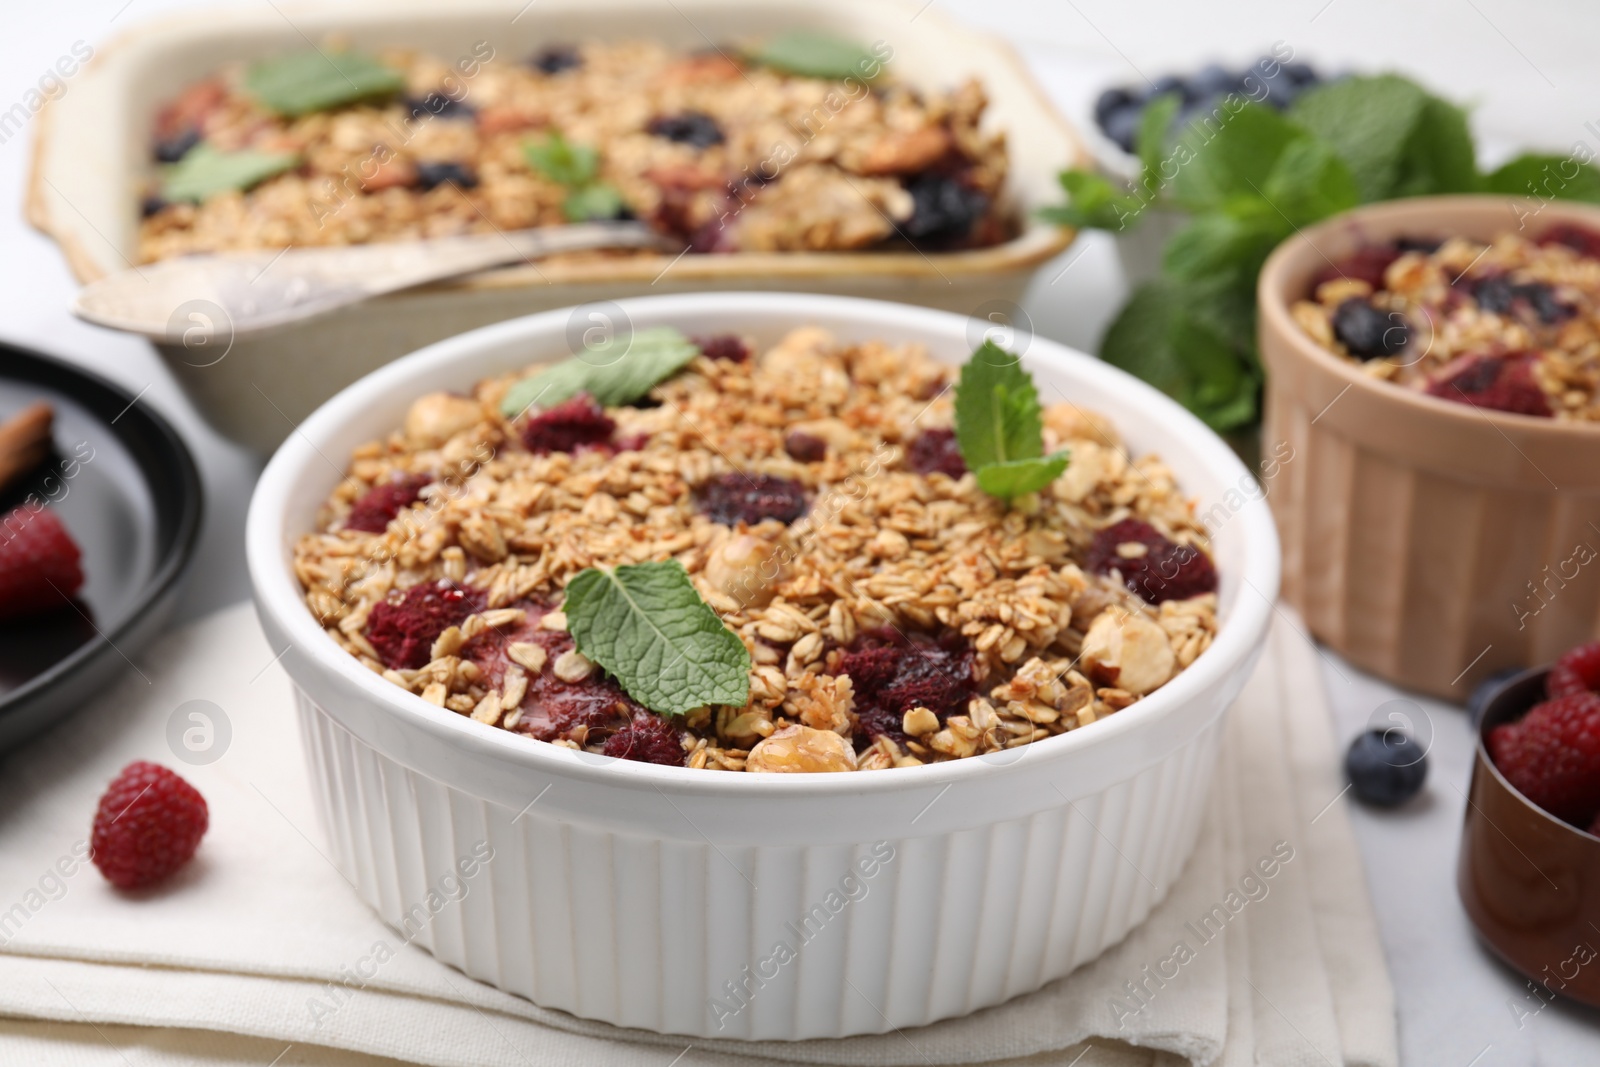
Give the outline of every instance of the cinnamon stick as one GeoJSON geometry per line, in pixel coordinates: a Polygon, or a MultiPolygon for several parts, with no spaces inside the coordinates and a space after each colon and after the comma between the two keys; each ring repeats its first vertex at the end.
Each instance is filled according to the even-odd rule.
{"type": "Polygon", "coordinates": [[[35,469],[48,458],[51,450],[54,411],[48,402],[40,401],[34,403],[12,418],[0,425],[0,492],[8,487],[13,481],[35,469]]]}

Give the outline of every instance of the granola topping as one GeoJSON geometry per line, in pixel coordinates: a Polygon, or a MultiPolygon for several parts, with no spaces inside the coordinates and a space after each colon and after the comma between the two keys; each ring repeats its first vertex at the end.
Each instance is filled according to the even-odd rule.
{"type": "Polygon", "coordinates": [[[357,449],[345,478],[294,552],[307,602],[335,642],[392,683],[467,718],[550,744],[689,768],[771,773],[873,770],[979,756],[1078,729],[1131,705],[1189,667],[1217,632],[1215,580],[1204,531],[1170,471],[1156,456],[1131,456],[1106,421],[1067,402],[1044,409],[1045,447],[1070,451],[1068,472],[1040,491],[1007,503],[978,490],[973,475],[914,462],[915,442],[950,428],[952,372],[913,344],[840,342],[821,329],[800,328],[744,363],[701,355],[638,405],[602,411],[638,449],[530,450],[524,427],[539,411],[505,415],[500,403],[522,374],[481,381],[468,397],[423,396],[395,433],[357,449]],[[744,707],[704,706],[668,719],[638,704],[603,668],[578,652],[561,609],[567,582],[584,569],[671,560],[682,563],[695,590],[750,653],[749,698],[744,707]],[[378,532],[360,506],[378,486],[424,485],[378,532]],[[744,486],[728,498],[757,507],[707,512],[708,486],[744,486]],[[827,445],[796,458],[790,440],[798,428],[827,445]],[[1180,566],[1152,596],[1152,566],[1166,560],[1180,566]]]}

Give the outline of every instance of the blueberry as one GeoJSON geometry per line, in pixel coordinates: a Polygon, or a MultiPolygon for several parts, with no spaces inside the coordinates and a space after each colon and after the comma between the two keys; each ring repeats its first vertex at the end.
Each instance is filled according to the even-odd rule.
{"type": "Polygon", "coordinates": [[[1437,250],[1442,244],[1441,240],[1431,238],[1401,237],[1394,242],[1396,248],[1401,252],[1420,252],[1424,254],[1430,254],[1437,250]]]}
{"type": "Polygon", "coordinates": [[[903,226],[904,234],[915,244],[934,247],[955,242],[966,236],[974,223],[988,211],[989,198],[982,192],[968,188],[949,176],[935,173],[926,173],[912,179],[905,187],[913,199],[913,213],[903,226]]]}
{"type": "Polygon", "coordinates": [[[141,217],[147,218],[157,213],[167,206],[167,202],[160,196],[153,193],[142,198],[140,205],[141,217]]]}
{"type": "Polygon", "coordinates": [[[1392,728],[1370,730],[1356,737],[1348,749],[1345,760],[1345,771],[1356,797],[1366,803],[1382,807],[1396,807],[1413,797],[1421,788],[1427,776],[1427,758],[1422,748],[1408,733],[1392,728]]]}
{"type": "Polygon", "coordinates": [[[176,163],[202,139],[198,129],[190,128],[157,141],[154,147],[154,155],[156,160],[163,163],[176,163]]]}
{"type": "Polygon", "coordinates": [[[442,93],[432,92],[421,98],[409,97],[402,104],[410,118],[415,119],[429,115],[459,119],[471,119],[475,110],[463,101],[454,99],[442,93]]]}
{"type": "Polygon", "coordinates": [[[1499,315],[1512,313],[1520,300],[1533,311],[1541,322],[1548,325],[1572,317],[1577,311],[1558,300],[1552,287],[1542,282],[1514,283],[1504,274],[1478,279],[1472,286],[1473,296],[1481,309],[1499,315]]]}
{"type": "Polygon", "coordinates": [[[1168,75],[1156,79],[1150,86],[1146,96],[1147,100],[1152,99],[1175,92],[1179,94],[1185,102],[1192,100],[1195,94],[1192,88],[1180,77],[1173,75],[1168,75]]]}
{"type": "Polygon", "coordinates": [[[1514,287],[1509,278],[1502,275],[1482,278],[1476,281],[1472,290],[1474,298],[1482,310],[1499,315],[1507,314],[1511,309],[1515,294],[1514,287]]]}
{"type": "Polygon", "coordinates": [[[1223,94],[1233,89],[1237,82],[1237,76],[1217,64],[1208,64],[1188,80],[1196,95],[1223,94]]]}
{"type": "Polygon", "coordinates": [[[1310,65],[1302,62],[1290,62],[1282,65],[1282,70],[1295,85],[1302,88],[1314,86],[1320,81],[1319,75],[1310,65]]]}
{"type": "Polygon", "coordinates": [[[1335,335],[1351,354],[1364,361],[1396,354],[1405,347],[1409,337],[1409,328],[1400,312],[1383,312],[1362,298],[1350,298],[1339,305],[1332,316],[1332,323],[1335,335]]]}
{"type": "Polygon", "coordinates": [[[1134,152],[1137,133],[1142,116],[1142,109],[1138,104],[1132,104],[1112,113],[1103,127],[1107,137],[1128,153],[1134,152]]]}
{"type": "Polygon", "coordinates": [[[529,64],[536,69],[548,75],[554,75],[565,71],[583,67],[582,55],[573,46],[550,46],[530,57],[529,64]]]}
{"type": "Polygon", "coordinates": [[[1558,300],[1552,287],[1544,282],[1531,282],[1517,286],[1516,295],[1527,301],[1543,324],[1551,324],[1570,318],[1576,314],[1576,309],[1558,300]]]}
{"type": "Polygon", "coordinates": [[[656,117],[648,124],[647,131],[652,135],[701,149],[722,143],[725,139],[722,130],[714,118],[702,112],[690,110],[674,115],[656,117]]]}
{"type": "Polygon", "coordinates": [[[1523,672],[1523,668],[1507,668],[1492,673],[1475,686],[1467,701],[1467,708],[1472,723],[1475,729],[1490,701],[1507,681],[1523,672]]]}
{"type": "Polygon", "coordinates": [[[416,165],[417,181],[419,187],[424,190],[429,190],[450,181],[461,188],[474,188],[478,183],[477,177],[471,169],[457,162],[446,161],[444,162],[420,162],[416,165]]]}
{"type": "Polygon", "coordinates": [[[1104,130],[1110,116],[1135,101],[1127,88],[1112,88],[1101,92],[1094,105],[1094,115],[1096,123],[1104,130]]]}

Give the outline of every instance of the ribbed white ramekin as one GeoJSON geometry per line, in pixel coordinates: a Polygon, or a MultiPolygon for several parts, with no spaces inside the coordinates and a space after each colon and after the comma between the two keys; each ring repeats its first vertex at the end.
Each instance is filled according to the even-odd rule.
{"type": "MultiPolygon", "coordinates": [[[[845,775],[775,776],[725,774],[606,759],[531,741],[437,708],[373,675],[325,636],[304,604],[290,565],[291,549],[339,478],[336,468],[357,444],[386,435],[415,397],[566,352],[570,313],[557,311],[496,325],[435,345],[382,369],[331,399],[279,450],[261,479],[248,516],[247,551],[261,622],[298,690],[300,725],[333,858],[382,917],[464,972],[548,1007],[611,1023],[695,1036],[782,1039],[843,1036],[925,1024],[1006,1000],[1069,972],[1124,937],[1164,895],[1191,852],[1213,767],[1221,718],[1260,653],[1278,584],[1278,540],[1252,477],[1219,439],[1167,397],[1103,363],[1035,337],[1023,355],[1047,403],[1064,398],[1111,416],[1134,451],[1161,453],[1213,523],[1223,624],[1215,644],[1181,675],[1142,702],[1090,727],[1005,753],[925,767],[845,775]],[[471,898],[426,922],[408,920],[463,860],[475,860],[471,898]]],[[[711,293],[621,301],[634,327],[672,325],[692,334],[736,331],[768,344],[796,325],[821,325],[846,338],[919,340],[939,359],[961,362],[984,325],[949,313],[838,297],[711,293]]]]}

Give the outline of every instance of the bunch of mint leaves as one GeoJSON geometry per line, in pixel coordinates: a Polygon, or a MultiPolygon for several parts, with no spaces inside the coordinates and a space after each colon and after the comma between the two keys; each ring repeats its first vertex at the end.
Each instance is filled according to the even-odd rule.
{"type": "Polygon", "coordinates": [[[1514,197],[1558,198],[1600,202],[1600,171],[1571,157],[1527,153],[1488,173],[1479,169],[1464,110],[1396,74],[1350,77],[1307,91],[1284,114],[1257,102],[1218,112],[1226,121],[1172,129],[1180,99],[1172,93],[1148,104],[1135,139],[1142,173],[1130,189],[1094,171],[1070,170],[1059,176],[1069,202],[1041,213],[1062,225],[1121,231],[1151,208],[1182,212],[1189,221],[1165,246],[1161,276],[1137,287],[1101,340],[1101,358],[1146,380],[1178,400],[1218,431],[1240,430],[1258,423],[1262,370],[1256,346],[1255,289],[1258,272],[1272,249],[1299,229],[1362,203],[1444,193],[1499,193],[1514,197]]]}

